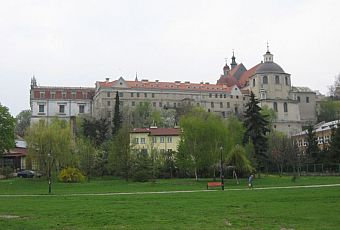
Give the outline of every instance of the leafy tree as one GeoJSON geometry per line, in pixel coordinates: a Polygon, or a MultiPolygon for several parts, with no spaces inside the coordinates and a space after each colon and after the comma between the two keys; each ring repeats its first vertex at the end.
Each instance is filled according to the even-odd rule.
{"type": "Polygon", "coordinates": [[[330,162],[335,163],[340,163],[340,127],[338,124],[337,128],[332,131],[332,134],[330,142],[329,151],[329,157],[328,157],[330,162]]]}
{"type": "Polygon", "coordinates": [[[310,163],[316,163],[318,162],[319,154],[320,150],[319,149],[317,140],[315,132],[313,132],[313,126],[310,124],[309,123],[307,130],[307,143],[306,154],[309,159],[310,163]]]}
{"type": "Polygon", "coordinates": [[[340,119],[340,101],[322,101],[321,103],[320,101],[320,106],[319,111],[317,117],[318,122],[322,122],[323,121],[327,122],[335,120],[340,119]]]}
{"type": "Polygon", "coordinates": [[[335,80],[333,84],[334,85],[332,85],[328,87],[329,89],[329,94],[331,97],[335,97],[336,95],[336,91],[337,87],[340,87],[340,72],[336,77],[335,75],[335,80]]]}
{"type": "Polygon", "coordinates": [[[116,94],[115,103],[114,111],[113,122],[112,134],[115,135],[117,133],[121,126],[122,122],[120,111],[120,107],[119,94],[117,90],[116,94]]]}
{"type": "MultiPolygon", "coordinates": [[[[0,157],[2,157],[4,153],[10,149],[15,146],[15,138],[14,133],[15,123],[15,119],[11,116],[7,107],[3,106],[0,103],[0,157]]],[[[3,164],[3,159],[2,162],[2,169],[4,169],[3,164]]]]}
{"type": "Polygon", "coordinates": [[[48,124],[46,120],[41,120],[33,125],[27,130],[26,139],[28,146],[28,153],[32,159],[36,164],[39,170],[46,170],[47,173],[48,153],[53,159],[52,165],[54,165],[58,171],[62,168],[69,166],[74,166],[76,163],[76,159],[74,155],[74,141],[69,123],[63,120],[56,119],[52,120],[51,124],[48,124]]]}
{"type": "Polygon", "coordinates": [[[89,181],[91,176],[93,176],[94,172],[95,161],[96,155],[96,151],[97,151],[92,143],[89,139],[83,138],[78,138],[77,141],[77,146],[76,146],[79,159],[79,168],[84,172],[87,177],[88,181],[89,181]]]}
{"type": "Polygon", "coordinates": [[[261,112],[260,112],[263,117],[268,121],[268,128],[269,126],[272,131],[272,123],[276,120],[277,116],[275,112],[272,108],[270,108],[266,105],[261,108],[261,112]]]}
{"type": "Polygon", "coordinates": [[[236,170],[237,170],[240,172],[250,172],[254,169],[253,168],[250,161],[247,157],[246,151],[242,146],[237,144],[230,152],[227,157],[226,160],[226,164],[231,166],[235,166],[236,170]]]}
{"type": "Polygon", "coordinates": [[[245,118],[244,125],[246,130],[243,141],[244,144],[247,144],[250,139],[254,147],[254,156],[256,160],[257,164],[257,168],[260,172],[261,167],[263,167],[265,161],[267,157],[266,158],[267,145],[268,147],[266,133],[270,131],[268,128],[268,122],[265,117],[261,114],[261,108],[258,106],[259,100],[254,98],[255,96],[252,91],[251,94],[250,101],[246,105],[247,109],[244,116],[245,118]]]}
{"type": "Polygon", "coordinates": [[[121,176],[127,181],[130,178],[131,172],[132,157],[131,155],[130,134],[129,129],[125,124],[118,132],[113,138],[110,147],[108,160],[112,170],[116,175],[121,176]]]}
{"type": "Polygon", "coordinates": [[[20,136],[23,137],[24,137],[26,130],[30,125],[31,115],[31,110],[22,110],[16,117],[16,122],[15,133],[20,136]]]}
{"type": "Polygon", "coordinates": [[[148,154],[144,152],[140,152],[136,154],[136,157],[134,161],[133,160],[132,171],[132,176],[134,181],[143,182],[149,181],[152,177],[152,168],[150,156],[148,156],[148,154]]]}
{"type": "Polygon", "coordinates": [[[141,128],[142,127],[150,127],[153,123],[152,115],[153,111],[153,109],[151,106],[150,102],[146,101],[147,102],[142,102],[136,106],[134,110],[132,112],[132,126],[135,127],[141,128]]]}
{"type": "Polygon", "coordinates": [[[98,147],[107,140],[109,139],[109,126],[110,128],[108,121],[104,118],[102,118],[98,120],[96,120],[92,118],[85,117],[82,121],[81,128],[84,137],[88,138],[98,147]]]}

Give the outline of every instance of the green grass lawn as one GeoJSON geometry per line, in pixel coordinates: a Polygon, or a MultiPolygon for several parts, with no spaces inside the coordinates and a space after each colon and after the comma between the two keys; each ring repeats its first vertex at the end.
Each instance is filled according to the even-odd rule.
{"type": "MultiPolygon", "coordinates": [[[[241,180],[241,185],[236,185],[235,180],[227,180],[226,191],[165,194],[149,194],[98,196],[87,195],[79,196],[70,196],[66,194],[75,194],[158,191],[199,190],[205,189],[207,180],[196,181],[189,179],[160,180],[153,183],[137,183],[105,179],[106,180],[96,179],[89,183],[75,184],[66,184],[54,182],[52,188],[53,196],[15,197],[0,197],[0,229],[283,229],[340,229],[340,187],[305,188],[293,189],[263,190],[251,190],[247,189],[238,191],[227,189],[238,188],[246,188],[246,180],[241,180]],[[17,218],[5,218],[5,214],[19,217],[17,218]]],[[[17,178],[9,180],[0,180],[0,194],[47,194],[48,188],[45,179],[21,179],[17,178]]],[[[340,177],[300,177],[294,184],[289,177],[268,176],[254,181],[255,187],[266,187],[340,183],[340,177]]]]}

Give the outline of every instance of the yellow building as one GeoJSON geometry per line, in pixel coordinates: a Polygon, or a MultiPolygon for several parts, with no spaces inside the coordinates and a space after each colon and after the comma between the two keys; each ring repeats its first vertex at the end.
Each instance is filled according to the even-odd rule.
{"type": "Polygon", "coordinates": [[[151,127],[149,128],[134,128],[130,133],[130,137],[131,145],[133,149],[143,151],[147,153],[150,153],[152,149],[156,150],[160,152],[168,152],[177,151],[178,146],[180,139],[180,128],[163,128],[151,127]]]}

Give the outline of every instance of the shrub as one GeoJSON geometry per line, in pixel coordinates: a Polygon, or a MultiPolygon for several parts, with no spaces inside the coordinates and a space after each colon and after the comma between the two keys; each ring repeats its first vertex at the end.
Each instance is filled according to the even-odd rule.
{"type": "Polygon", "coordinates": [[[76,168],[69,167],[64,169],[63,169],[60,173],[58,177],[59,180],[63,182],[72,183],[79,182],[83,182],[85,179],[84,175],[82,174],[80,170],[76,168]]]}

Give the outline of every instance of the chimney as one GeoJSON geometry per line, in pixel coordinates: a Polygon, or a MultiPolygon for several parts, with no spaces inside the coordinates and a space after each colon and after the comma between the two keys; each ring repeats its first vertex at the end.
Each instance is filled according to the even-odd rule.
{"type": "Polygon", "coordinates": [[[106,82],[109,82],[110,78],[106,78],[106,82]]]}

